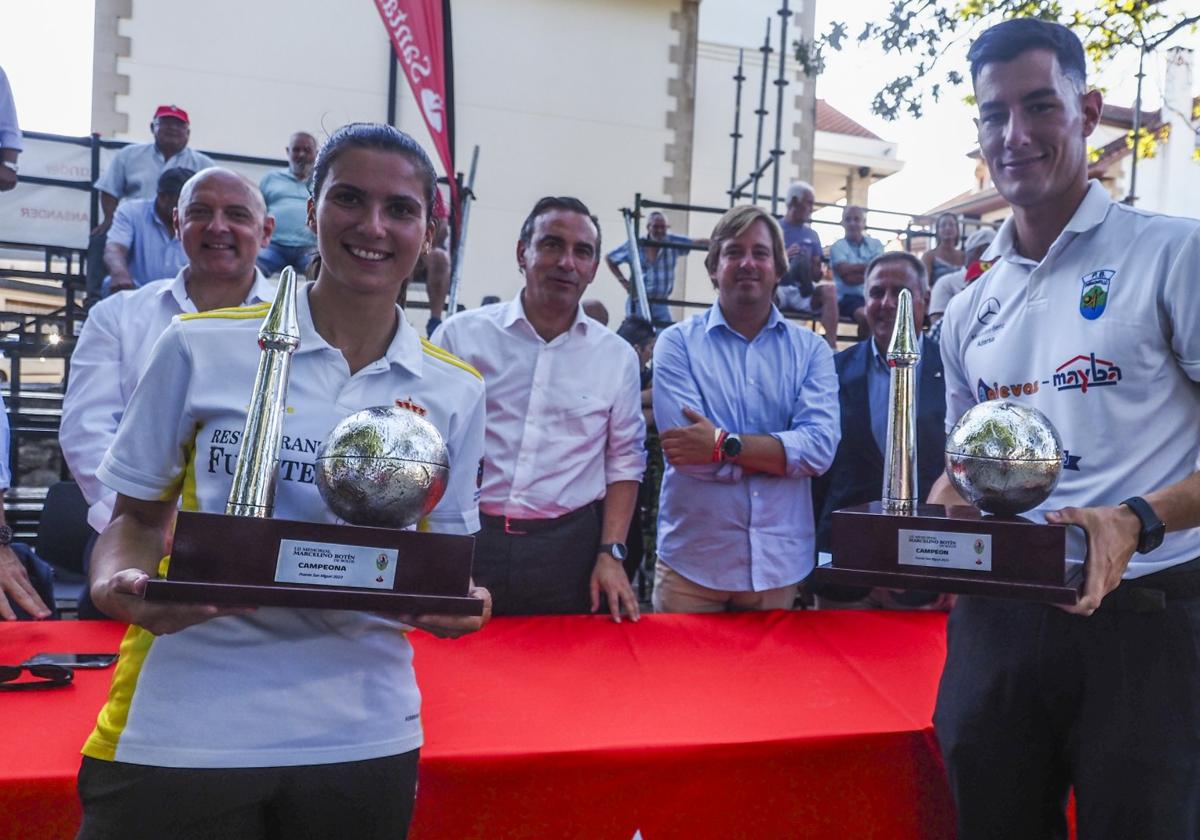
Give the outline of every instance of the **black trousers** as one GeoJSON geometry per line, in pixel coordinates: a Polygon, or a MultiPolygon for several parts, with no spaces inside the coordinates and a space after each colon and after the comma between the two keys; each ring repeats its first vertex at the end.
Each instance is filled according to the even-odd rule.
{"type": "Polygon", "coordinates": [[[83,821],[76,840],[325,840],[344,837],[359,840],[404,840],[411,821],[416,786],[419,749],[402,755],[358,762],[274,768],[200,769],[163,768],[84,758],[78,777],[79,794],[83,805],[83,821]]]}
{"type": "Polygon", "coordinates": [[[519,522],[513,523],[511,530],[529,529],[525,534],[507,533],[503,523],[490,516],[482,516],[482,530],[477,534],[473,571],[474,581],[489,590],[493,599],[493,615],[577,614],[589,612],[590,606],[589,584],[596,560],[601,528],[601,508],[599,503],[594,503],[553,521],[526,526],[519,522]]]}
{"type": "MultiPolygon", "coordinates": [[[[947,660],[940,685],[934,720],[957,811],[959,840],[1037,840],[1068,837],[1064,808],[1071,788],[1075,791],[1079,840],[1200,840],[1200,597],[1154,598],[1123,584],[1093,616],[1083,618],[1046,605],[961,596],[949,619],[947,660]]],[[[1171,571],[1141,579],[1147,585],[1171,571]]]]}

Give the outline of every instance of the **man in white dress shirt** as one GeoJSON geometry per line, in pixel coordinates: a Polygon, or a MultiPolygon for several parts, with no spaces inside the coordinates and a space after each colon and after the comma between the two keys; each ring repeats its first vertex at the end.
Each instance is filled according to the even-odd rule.
{"type": "Polygon", "coordinates": [[[189,262],[172,281],[151,284],[101,301],[91,309],[72,356],[59,439],[65,459],[89,506],[88,522],[97,533],[103,530],[111,516],[115,494],[99,483],[95,472],[111,443],[128,402],[160,334],[176,315],[259,302],[273,298],[274,289],[254,266],[260,247],[269,241],[273,226],[258,188],[237,174],[221,168],[209,168],[193,176],[183,186],[173,221],[189,262]]]}
{"type": "Polygon", "coordinates": [[[596,612],[604,595],[612,617],[619,622],[622,611],[637,620],[637,602],[622,565],[628,529],[645,463],[645,422],[641,411],[639,366],[636,354],[626,342],[585,315],[579,302],[599,266],[600,236],[598,221],[578,198],[548,197],[538,201],[522,226],[515,257],[526,284],[515,299],[451,316],[435,333],[432,341],[474,365],[484,377],[487,393],[487,426],[480,501],[482,528],[477,540],[473,578],[492,592],[496,615],[596,612]]]}

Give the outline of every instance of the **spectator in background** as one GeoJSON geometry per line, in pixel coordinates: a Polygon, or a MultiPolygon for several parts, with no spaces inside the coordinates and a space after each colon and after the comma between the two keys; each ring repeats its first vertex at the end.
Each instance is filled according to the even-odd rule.
{"type": "Polygon", "coordinates": [[[951,299],[966,288],[968,284],[980,276],[991,264],[985,265],[981,262],[982,256],[996,236],[996,230],[990,226],[980,228],[968,237],[965,247],[965,262],[963,268],[944,275],[930,293],[929,315],[932,322],[939,322],[951,299]]]}
{"type": "MultiPolygon", "coordinates": [[[[267,215],[258,189],[241,176],[225,169],[211,168],[192,177],[183,187],[176,212],[176,228],[188,261],[173,279],[111,297],[92,306],[71,358],[71,374],[64,399],[59,441],[65,460],[89,505],[88,521],[94,532],[102,532],[111,518],[116,494],[99,482],[96,472],[117,431],[118,425],[157,340],[176,315],[272,300],[274,291],[254,265],[260,249],[270,238],[273,222],[267,215]],[[214,250],[214,244],[233,246],[214,250]]],[[[91,608],[81,604],[81,617],[91,608]]],[[[84,557],[91,555],[90,543],[84,557]]]]}
{"type": "Polygon", "coordinates": [[[308,224],[309,182],[316,156],[317,144],[315,137],[307,132],[296,132],[289,139],[286,152],[289,163],[287,168],[269,172],[261,179],[259,187],[265,201],[267,213],[275,219],[275,228],[271,240],[258,256],[258,267],[267,276],[275,274],[288,264],[300,273],[306,272],[315,253],[316,238],[308,224]]]}
{"type": "Polygon", "coordinates": [[[814,332],[787,321],[772,304],[776,284],[788,268],[782,234],[774,218],[756,205],[731,208],[715,225],[706,262],[719,298],[710,309],[661,332],[654,351],[653,409],[667,463],[660,501],[654,608],[660,612],[718,612],[728,610],[791,609],[800,583],[814,568],[813,519],[810,479],[828,469],[838,442],[837,382],[830,349],[814,332]]]}
{"type": "MultiPolygon", "coordinates": [[[[638,252],[647,297],[649,301],[652,322],[657,329],[661,329],[673,323],[669,305],[665,302],[673,292],[676,267],[679,260],[686,257],[687,249],[662,245],[639,245],[638,252]]],[[[638,305],[631,275],[627,279],[618,266],[630,263],[629,242],[624,242],[605,257],[606,265],[629,295],[626,305],[626,315],[635,314],[638,305]]],[[[678,245],[707,245],[707,240],[702,239],[694,240],[669,233],[669,225],[664,214],[653,210],[647,218],[647,238],[653,241],[678,245]]]]}
{"type": "Polygon", "coordinates": [[[782,311],[812,311],[820,313],[826,341],[836,353],[838,312],[836,290],[832,283],[821,281],[823,250],[819,235],[810,225],[814,204],[814,193],[810,184],[799,180],[790,185],[787,192],[786,212],[780,224],[787,250],[788,270],[781,279],[776,291],[776,303],[782,311]]]}
{"type": "Polygon", "coordinates": [[[545,197],[538,201],[522,225],[515,255],[526,285],[513,300],[455,314],[436,331],[432,341],[479,369],[486,387],[487,423],[480,503],[481,520],[473,571],[476,582],[492,591],[496,615],[596,612],[603,593],[614,621],[624,611],[636,621],[639,608],[623,566],[627,553],[625,542],[644,470],[645,425],[640,411],[638,357],[625,341],[584,314],[580,302],[600,263],[599,221],[574,197],[545,197]]]}
{"type": "Polygon", "coordinates": [[[647,455],[646,471],[639,486],[638,497],[626,542],[629,554],[623,565],[632,582],[639,566],[643,566],[647,558],[653,555],[656,545],[655,523],[662,472],[662,453],[653,418],[652,395],[652,359],[656,336],[652,322],[637,316],[627,316],[617,331],[617,335],[626,340],[637,352],[640,366],[642,412],[647,425],[646,451],[647,455]]]}
{"type": "MultiPolygon", "coordinates": [[[[426,334],[430,337],[442,322],[451,280],[451,261],[449,253],[449,209],[440,189],[435,189],[433,215],[437,225],[433,244],[428,253],[422,255],[418,260],[411,280],[425,285],[430,314],[426,324],[426,334]]],[[[404,288],[406,293],[408,283],[404,288]]]]}
{"type": "Polygon", "coordinates": [[[104,275],[104,253],[107,233],[114,221],[116,209],[121,201],[132,198],[155,198],[158,179],[167,167],[180,167],[198,171],[215,165],[213,160],[206,155],[188,148],[190,124],[187,112],[173,105],[159,105],[150,126],[154,139],[153,143],[133,144],[120,149],[95,185],[104,219],[93,229],[89,243],[87,287],[89,296],[99,296],[104,275]]]}
{"type": "Polygon", "coordinates": [[[925,267],[930,287],[935,289],[942,276],[964,268],[964,252],[958,248],[960,231],[957,217],[952,213],[943,213],[937,217],[935,225],[936,244],[934,248],[928,250],[922,255],[921,259],[925,267]]]}
{"type": "Polygon", "coordinates": [[[18,182],[18,158],[23,148],[22,138],[15,103],[7,76],[0,66],[0,193],[14,189],[18,182]]]}
{"type": "MultiPolygon", "coordinates": [[[[816,518],[816,550],[830,552],[832,511],[882,498],[890,392],[890,372],[885,355],[894,329],[899,292],[906,288],[912,295],[914,321],[920,330],[929,293],[922,261],[912,254],[896,250],[874,258],[867,266],[865,315],[870,331],[870,338],[834,355],[838,378],[841,431],[840,441],[830,470],[813,482],[813,505],[816,518]]],[[[921,357],[916,369],[917,401],[916,405],[918,498],[925,498],[943,469],[945,397],[943,371],[938,345],[927,337],[921,337],[921,357]]],[[[922,592],[894,593],[882,588],[873,589],[822,584],[810,588],[820,608],[918,607],[933,603],[938,596],[922,592]]]]}
{"type": "Polygon", "coordinates": [[[607,309],[601,301],[593,298],[582,301],[582,307],[585,314],[607,327],[609,324],[609,314],[607,309]]]}
{"type": "Polygon", "coordinates": [[[866,267],[870,260],[884,251],[883,243],[873,237],[865,235],[866,221],[864,208],[854,205],[848,205],[843,210],[842,223],[846,236],[835,242],[830,251],[830,262],[837,294],[838,312],[840,318],[853,319],[859,326],[861,336],[866,327],[863,290],[866,267]]]}
{"type": "Polygon", "coordinates": [[[10,464],[10,428],[6,406],[0,398],[0,619],[8,621],[14,620],[45,619],[55,617],[53,586],[53,572],[50,566],[39,558],[27,544],[14,542],[12,529],[5,521],[4,496],[11,482],[10,464]]]}
{"type": "Polygon", "coordinates": [[[181,241],[175,236],[174,214],[182,186],[196,173],[186,168],[167,168],[158,179],[157,194],[154,199],[133,199],[119,204],[104,250],[105,263],[110,273],[102,289],[103,296],[143,286],[150,282],[174,276],[187,262],[181,241]]]}

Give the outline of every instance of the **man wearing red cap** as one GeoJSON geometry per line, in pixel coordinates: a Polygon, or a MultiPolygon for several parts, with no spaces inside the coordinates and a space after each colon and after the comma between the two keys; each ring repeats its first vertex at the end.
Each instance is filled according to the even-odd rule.
{"type": "Polygon", "coordinates": [[[215,165],[212,159],[187,147],[190,134],[190,123],[187,112],[174,105],[159,105],[150,126],[154,137],[154,143],[133,144],[121,149],[96,183],[104,218],[93,231],[89,249],[88,290],[98,294],[99,284],[105,273],[102,256],[106,238],[119,202],[128,198],[154,198],[159,177],[167,167],[180,167],[197,172],[215,165]]]}

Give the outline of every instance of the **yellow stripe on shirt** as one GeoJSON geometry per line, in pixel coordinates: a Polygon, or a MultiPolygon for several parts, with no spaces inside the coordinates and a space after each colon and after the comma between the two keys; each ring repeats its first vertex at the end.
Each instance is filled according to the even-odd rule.
{"type": "MultiPolygon", "coordinates": [[[[119,658],[107,701],[98,716],[95,728],[85,743],[82,751],[84,755],[101,760],[115,760],[118,743],[128,721],[129,711],[143,664],[155,637],[152,633],[136,626],[131,626],[122,641],[119,658]]],[[[190,444],[184,449],[185,463],[181,494],[181,507],[185,510],[199,510],[196,482],[196,435],[200,432],[197,426],[190,444]]],[[[161,559],[157,571],[158,577],[166,577],[169,565],[169,556],[161,559]]]]}
{"type": "Polygon", "coordinates": [[[421,337],[420,341],[423,351],[429,355],[435,358],[448,363],[465,371],[471,374],[482,381],[483,377],[476,369],[467,362],[421,337]]]}
{"type": "Polygon", "coordinates": [[[184,321],[209,318],[238,319],[250,319],[264,316],[271,306],[271,302],[264,302],[256,304],[236,307],[222,308],[193,313],[184,313],[179,316],[180,320],[184,321]]]}
{"type": "Polygon", "coordinates": [[[111,761],[115,760],[118,742],[127,722],[134,691],[146,657],[155,638],[153,634],[138,626],[129,626],[120,647],[118,660],[109,693],[108,699],[98,716],[95,728],[86,741],[81,751],[83,755],[97,759],[111,761]]]}

